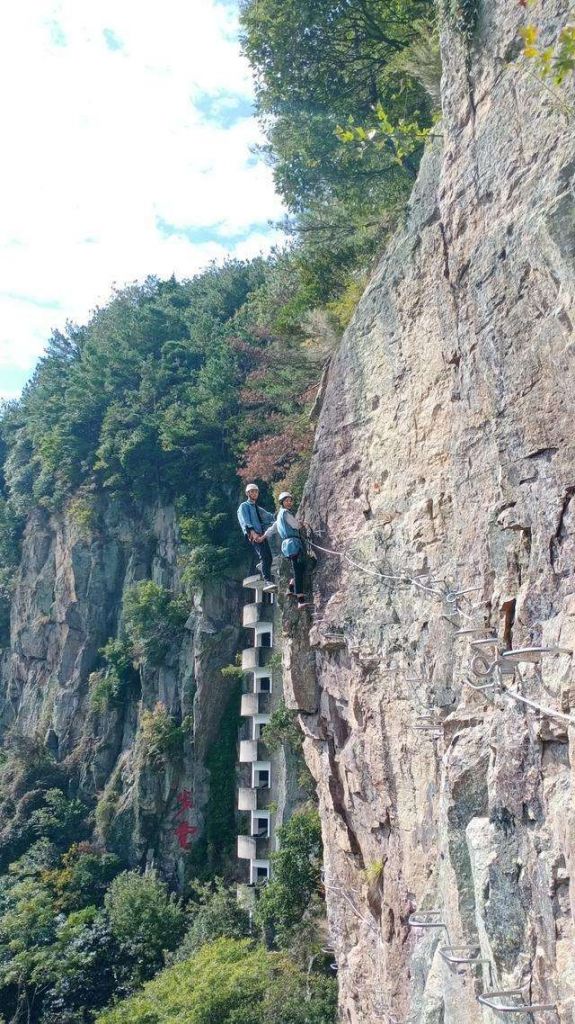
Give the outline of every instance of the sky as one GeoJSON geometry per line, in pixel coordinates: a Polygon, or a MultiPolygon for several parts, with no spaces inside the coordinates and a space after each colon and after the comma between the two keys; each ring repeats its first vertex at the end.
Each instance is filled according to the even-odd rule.
{"type": "Polygon", "coordinates": [[[85,0],[27,0],[20,4],[5,4],[0,22],[0,397],[17,397],[54,328],[62,328],[68,319],[83,323],[92,309],[106,301],[113,287],[153,275],[188,278],[212,260],[230,255],[245,258],[269,249],[278,236],[272,224],[283,215],[280,200],[274,192],[270,169],[252,151],[261,138],[253,113],[250,71],[239,50],[236,0],[85,0]]]}

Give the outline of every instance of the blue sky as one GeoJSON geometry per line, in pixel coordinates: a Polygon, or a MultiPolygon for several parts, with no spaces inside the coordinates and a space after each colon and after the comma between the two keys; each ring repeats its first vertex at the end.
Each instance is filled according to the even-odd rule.
{"type": "Polygon", "coordinates": [[[110,295],[112,287],[151,275],[189,277],[213,259],[219,260],[230,254],[245,258],[267,250],[278,237],[269,224],[283,215],[268,168],[252,154],[261,137],[253,114],[250,72],[238,49],[236,0],[163,0],[163,5],[139,0],[28,0],[24,4],[7,6],[0,16],[0,128],[3,144],[2,185],[0,192],[0,396],[15,397],[31,372],[53,328],[62,327],[68,319],[82,321],[110,295]]]}

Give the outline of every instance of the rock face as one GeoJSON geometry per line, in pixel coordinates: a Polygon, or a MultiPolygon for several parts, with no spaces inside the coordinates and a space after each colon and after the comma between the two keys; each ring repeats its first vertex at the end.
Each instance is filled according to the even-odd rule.
{"type": "Polygon", "coordinates": [[[170,589],[178,588],[178,541],[174,509],[168,506],[137,515],[124,513],[112,502],[105,501],[99,509],[99,528],[79,527],[70,516],[35,512],[28,523],[11,621],[11,651],[3,657],[0,693],[1,730],[43,742],[57,760],[67,766],[83,791],[99,801],[99,824],[106,829],[107,842],[135,865],[155,862],[173,881],[182,876],[184,843],[174,832],[182,815],[181,793],[187,791],[185,821],[201,836],[209,784],[206,759],[228,699],[231,684],[220,674],[220,668],[233,660],[240,636],[240,587],[232,584],[209,587],[196,595],[195,605],[186,624],[182,643],[171,649],[159,667],[143,664],[129,698],[105,710],[94,710],[89,701],[89,675],[99,664],[98,652],[109,639],[118,636],[124,594],[136,582],[148,578],[170,589]],[[181,757],[150,766],[140,755],[139,738],[143,710],[153,708],[161,701],[176,723],[192,718],[181,757]]]}
{"type": "MultiPolygon", "coordinates": [[[[368,1023],[471,1024],[500,1018],[481,1008],[476,995],[486,990],[522,988],[525,1000],[556,1005],[558,1015],[513,1013],[508,1019],[574,1021],[575,937],[571,875],[575,871],[575,824],[571,763],[575,732],[564,720],[544,716],[510,696],[508,689],[575,719],[574,660],[566,653],[544,655],[540,664],[502,662],[483,678],[471,671],[477,650],[457,630],[491,627],[498,647],[484,647],[476,671],[488,672],[499,651],[541,644],[575,650],[575,575],[573,402],[575,395],[575,138],[572,124],[542,84],[515,63],[518,26],[526,21],[523,6],[495,0],[486,7],[468,53],[460,37],[446,26],[444,40],[443,122],[419,177],[407,219],[366,291],[338,354],[332,361],[305,500],[305,517],[319,546],[347,554],[352,561],[319,551],[313,622],[290,623],[286,643],[288,700],[301,711],[307,759],[318,785],[325,842],[326,897],[341,986],[341,1021],[368,1023]],[[484,963],[457,968],[445,964],[438,949],[447,945],[475,947],[484,963]],[[442,926],[425,930],[409,926],[410,914],[435,908],[442,926]]],[[[568,3],[551,0],[544,5],[541,38],[552,41],[567,18],[568,3]]]]}

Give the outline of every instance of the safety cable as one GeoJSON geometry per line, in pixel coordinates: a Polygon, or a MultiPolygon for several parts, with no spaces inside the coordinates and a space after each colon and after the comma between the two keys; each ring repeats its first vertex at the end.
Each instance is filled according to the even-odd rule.
{"type": "MultiPolygon", "coordinates": [[[[423,584],[417,579],[406,575],[386,574],[362,564],[344,552],[326,548],[314,542],[308,541],[312,547],[322,552],[342,559],[359,570],[371,576],[392,582],[404,584],[408,583],[428,594],[453,602],[457,612],[465,618],[471,618],[470,614],[463,611],[458,605],[458,598],[469,593],[476,592],[482,588],[467,588],[457,592],[436,589],[423,584]]],[[[528,699],[509,687],[503,687],[502,692],[517,701],[539,712],[546,717],[553,718],[575,727],[575,721],[572,717],[528,699]]],[[[434,581],[440,586],[439,581],[434,581]]]]}
{"type": "Polygon", "coordinates": [[[507,695],[517,701],[520,702],[541,713],[546,717],[554,718],[566,723],[575,728],[575,719],[561,712],[549,708],[531,700],[523,696],[513,689],[505,686],[502,689],[502,693],[507,695]]]}
{"type": "Polygon", "coordinates": [[[386,574],[373,569],[358,562],[346,553],[323,547],[314,542],[309,541],[312,547],[324,553],[338,557],[345,560],[351,565],[369,575],[388,581],[404,584],[410,584],[424,592],[443,599],[449,595],[446,592],[432,588],[421,583],[415,578],[406,575],[386,574]]]}

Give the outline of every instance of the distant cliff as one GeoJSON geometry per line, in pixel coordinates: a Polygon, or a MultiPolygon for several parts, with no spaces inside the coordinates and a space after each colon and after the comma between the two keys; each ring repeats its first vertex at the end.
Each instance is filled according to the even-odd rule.
{"type": "MultiPolygon", "coordinates": [[[[480,685],[498,680],[498,672],[482,679],[471,670],[474,640],[496,633],[496,646],[483,647],[485,672],[499,650],[536,646],[575,649],[574,455],[575,136],[559,102],[536,77],[516,63],[521,6],[498,0],[486,6],[469,44],[447,17],[443,32],[443,117],[420,171],[407,219],[380,264],[330,367],[305,499],[305,515],[320,546],[350,555],[354,563],[321,551],[316,580],[315,623],[289,622],[286,652],[293,707],[300,708],[307,760],[318,784],[324,838],[326,896],[339,973],[342,1021],[472,1024],[486,1019],[476,996],[487,989],[521,988],[527,1002],[556,1004],[561,1022],[573,1021],[575,946],[571,882],[575,853],[571,762],[574,731],[564,719],[542,715],[495,688],[476,693],[464,680],[480,685]],[[450,943],[487,962],[454,969],[437,952],[450,943]],[[433,909],[440,927],[419,930],[408,923],[414,912],[433,909]],[[436,595],[406,581],[408,576],[439,591],[436,595]]],[[[544,655],[540,664],[520,663],[501,683],[575,721],[574,661],[568,653],[544,655]]],[[[555,39],[568,14],[568,4],[551,0],[540,17],[542,40],[555,39]]]]}
{"type": "MultiPolygon", "coordinates": [[[[78,524],[70,514],[35,512],[29,519],[24,538],[21,564],[12,607],[10,648],[2,662],[1,720],[4,743],[21,736],[44,746],[69,774],[71,791],[78,790],[94,802],[98,833],[133,866],[153,864],[175,882],[183,880],[183,855],[203,834],[209,793],[207,759],[235,684],[220,675],[220,668],[233,661],[240,634],[241,611],[240,588],[232,583],[209,586],[197,591],[193,606],[178,636],[168,643],[161,659],[136,658],[122,700],[95,698],[93,692],[99,681],[93,674],[106,672],[100,650],[120,635],[125,595],[140,581],[150,579],[169,594],[179,586],[178,537],[174,511],[170,506],[152,508],[135,517],[121,511],[122,505],[105,499],[99,504],[97,526],[78,524]],[[172,750],[147,750],[143,716],[166,712],[178,733],[172,750]],[[182,791],[186,793],[186,834],[178,834],[182,791]]],[[[235,726],[231,740],[230,814],[234,819],[235,726]]]]}

